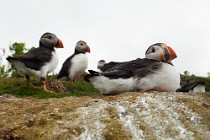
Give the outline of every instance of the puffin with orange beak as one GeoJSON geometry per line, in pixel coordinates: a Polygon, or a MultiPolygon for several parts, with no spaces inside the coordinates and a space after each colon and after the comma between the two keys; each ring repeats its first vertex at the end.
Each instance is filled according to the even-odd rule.
{"type": "Polygon", "coordinates": [[[164,62],[171,64],[172,64],[171,61],[177,57],[177,56],[174,50],[170,47],[163,43],[157,43],[152,45],[146,50],[145,54],[145,58],[150,59],[156,60],[164,62]]]}
{"type": "Polygon", "coordinates": [[[140,57],[135,60],[130,61],[126,62],[123,62],[101,73],[92,70],[88,70],[90,74],[85,75],[84,79],[91,84],[100,91],[103,95],[110,94],[118,94],[123,92],[142,91],[159,91],[172,92],[177,90],[180,86],[180,74],[173,65],[169,64],[172,60],[176,58],[176,54],[174,50],[163,43],[157,43],[152,45],[147,49],[146,53],[146,58],[141,59],[140,57]]]}
{"type": "Polygon", "coordinates": [[[42,35],[39,42],[39,47],[33,49],[21,56],[9,57],[7,59],[12,65],[16,70],[19,73],[25,77],[29,85],[30,86],[34,88],[41,88],[32,84],[30,80],[30,76],[35,76],[40,78],[42,83],[42,86],[43,90],[49,92],[46,87],[46,78],[48,73],[53,72],[53,71],[56,67],[58,63],[58,57],[54,48],[63,48],[63,44],[61,40],[55,35],[47,32],[42,35]]]}
{"type": "Polygon", "coordinates": [[[74,83],[78,80],[80,79],[81,75],[83,75],[84,74],[86,69],[88,65],[88,59],[86,53],[90,53],[90,48],[87,44],[87,43],[81,40],[77,42],[76,45],[74,54],[73,54],[65,60],[59,73],[57,76],[57,79],[65,78],[69,79],[72,83],[74,83]]]}

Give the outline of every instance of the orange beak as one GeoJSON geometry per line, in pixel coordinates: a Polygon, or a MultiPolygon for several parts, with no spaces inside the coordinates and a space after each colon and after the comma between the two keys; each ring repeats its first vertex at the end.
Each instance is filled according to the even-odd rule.
{"type": "Polygon", "coordinates": [[[164,53],[163,54],[162,53],[160,57],[166,62],[170,62],[177,57],[176,53],[175,52],[171,47],[167,46],[166,46],[162,49],[164,49],[164,53]]]}
{"type": "Polygon", "coordinates": [[[64,47],[62,42],[59,38],[56,44],[56,48],[64,48],[64,47]]]}
{"type": "Polygon", "coordinates": [[[85,52],[91,53],[90,52],[90,48],[91,47],[87,46],[85,52]]]}

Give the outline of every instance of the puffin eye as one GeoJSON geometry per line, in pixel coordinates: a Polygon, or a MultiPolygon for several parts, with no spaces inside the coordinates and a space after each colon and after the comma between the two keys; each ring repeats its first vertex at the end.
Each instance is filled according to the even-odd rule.
{"type": "Polygon", "coordinates": [[[83,44],[84,43],[79,44],[82,46],[83,44]]]}
{"type": "Polygon", "coordinates": [[[47,38],[51,39],[51,35],[47,38]]]}
{"type": "Polygon", "coordinates": [[[155,48],[153,46],[152,51],[152,53],[155,53],[155,48]]]}

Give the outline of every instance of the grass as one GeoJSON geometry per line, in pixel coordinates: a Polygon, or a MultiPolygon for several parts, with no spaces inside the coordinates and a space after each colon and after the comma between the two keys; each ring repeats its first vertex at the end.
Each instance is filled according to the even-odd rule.
{"type": "Polygon", "coordinates": [[[205,82],[206,92],[210,92],[210,77],[206,78],[207,77],[198,77],[198,78],[200,81],[204,81],[205,82]]]}
{"type": "MultiPolygon", "coordinates": [[[[41,89],[37,89],[29,87],[26,82],[26,81],[23,77],[17,78],[4,78],[0,77],[0,95],[5,94],[9,94],[13,95],[17,97],[26,97],[30,96],[42,99],[49,98],[58,98],[70,96],[93,96],[98,95],[100,94],[98,90],[96,90],[93,86],[88,83],[84,81],[78,81],[77,83],[73,84],[72,84],[68,81],[62,81],[63,84],[67,90],[67,92],[56,92],[50,93],[46,92],[41,89]]],[[[40,83],[38,80],[34,79],[32,79],[32,83],[40,83]]],[[[53,81],[52,78],[49,78],[50,81],[53,81]]]]}
{"type": "MultiPolygon", "coordinates": [[[[30,96],[42,99],[51,98],[60,98],[70,96],[95,96],[100,94],[98,90],[96,89],[90,84],[84,81],[78,81],[77,83],[73,84],[72,84],[68,81],[58,81],[68,90],[65,92],[58,92],[50,93],[46,92],[41,89],[35,89],[30,87],[26,84],[26,80],[22,77],[16,78],[8,78],[0,77],[0,95],[7,94],[9,94],[13,95],[17,97],[28,97],[30,96]]],[[[209,92],[210,92],[210,78],[208,77],[191,77],[190,80],[193,81],[205,81],[206,85],[206,91],[209,92]]],[[[54,78],[52,77],[48,77],[48,82],[51,82],[49,81],[56,83],[54,78]]],[[[41,86],[39,81],[36,79],[32,79],[32,83],[39,83],[39,86],[41,86]]]]}

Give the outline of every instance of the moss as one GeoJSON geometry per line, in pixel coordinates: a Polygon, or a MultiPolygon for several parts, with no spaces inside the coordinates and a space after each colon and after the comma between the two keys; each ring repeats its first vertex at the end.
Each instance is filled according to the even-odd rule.
{"type": "Polygon", "coordinates": [[[128,134],[119,120],[119,117],[115,109],[110,107],[109,107],[105,109],[109,115],[110,117],[109,119],[107,118],[100,121],[106,125],[106,129],[104,130],[103,135],[105,139],[106,140],[124,140],[131,139],[131,136],[128,134]]]}

